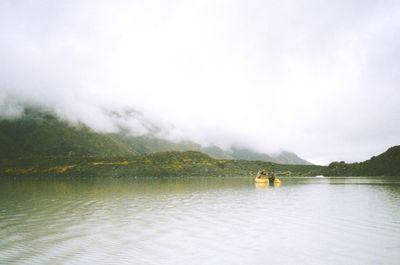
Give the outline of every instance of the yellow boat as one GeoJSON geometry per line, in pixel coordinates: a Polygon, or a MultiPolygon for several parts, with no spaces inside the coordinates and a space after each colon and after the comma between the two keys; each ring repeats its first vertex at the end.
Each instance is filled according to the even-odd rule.
{"type": "Polygon", "coordinates": [[[282,182],[279,179],[274,177],[274,179],[273,183],[270,183],[269,178],[269,174],[264,170],[261,171],[260,170],[255,178],[255,182],[257,183],[268,184],[278,184],[278,185],[282,182]]]}

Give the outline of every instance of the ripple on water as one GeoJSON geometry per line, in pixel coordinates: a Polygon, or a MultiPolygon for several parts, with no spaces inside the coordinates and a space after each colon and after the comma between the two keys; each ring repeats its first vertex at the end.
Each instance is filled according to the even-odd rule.
{"type": "Polygon", "coordinates": [[[400,207],[398,203],[400,196],[399,186],[368,185],[358,180],[355,186],[347,180],[330,184],[330,179],[295,180],[292,184],[289,179],[280,187],[257,188],[246,179],[231,181],[210,179],[206,181],[184,180],[145,182],[80,183],[68,182],[62,184],[62,194],[55,192],[51,184],[37,183],[21,188],[25,183],[0,186],[0,196],[11,197],[6,194],[17,194],[13,200],[0,200],[0,263],[29,264],[53,263],[86,264],[263,264],[267,261],[271,264],[395,264],[400,258],[400,239],[396,236],[400,231],[399,215],[400,207]]]}

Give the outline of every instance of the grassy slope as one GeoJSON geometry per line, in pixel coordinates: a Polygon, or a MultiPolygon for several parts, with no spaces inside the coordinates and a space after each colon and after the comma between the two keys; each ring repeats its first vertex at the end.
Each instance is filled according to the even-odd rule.
{"type": "Polygon", "coordinates": [[[313,176],[322,174],[328,176],[399,176],[399,147],[393,147],[383,154],[361,163],[348,164],[336,162],[327,167],[311,165],[288,165],[259,161],[233,160],[222,160],[214,159],[202,153],[193,151],[181,152],[174,151],[134,156],[114,157],[49,157],[41,159],[33,158],[28,158],[4,162],[0,164],[0,177],[26,176],[30,177],[57,176],[72,177],[169,177],[206,176],[212,177],[223,176],[254,176],[258,170],[262,169],[274,171],[278,176],[313,176]]]}
{"type": "Polygon", "coordinates": [[[202,153],[193,151],[181,152],[171,151],[137,156],[108,158],[94,157],[87,157],[83,159],[66,157],[48,158],[44,160],[38,161],[34,159],[22,159],[18,161],[10,161],[0,166],[0,176],[6,177],[13,176],[41,177],[45,176],[60,177],[170,177],[205,176],[205,177],[232,176],[254,176],[261,169],[272,170],[280,176],[309,175],[315,175],[323,167],[317,166],[283,165],[259,161],[229,160],[220,160],[214,159],[202,153]]]}

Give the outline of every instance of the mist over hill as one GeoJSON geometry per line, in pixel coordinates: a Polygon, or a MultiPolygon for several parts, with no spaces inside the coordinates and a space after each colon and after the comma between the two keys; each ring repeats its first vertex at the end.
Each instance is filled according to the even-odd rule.
{"type": "Polygon", "coordinates": [[[53,113],[42,109],[32,108],[26,108],[20,116],[12,118],[1,118],[0,123],[0,177],[14,176],[39,177],[52,176],[79,177],[83,176],[92,177],[136,177],[211,176],[254,176],[259,169],[271,170],[280,176],[314,176],[318,175],[333,176],[400,176],[400,146],[394,146],[383,153],[363,162],[348,164],[344,162],[333,162],[328,166],[322,166],[310,165],[295,154],[287,152],[279,154],[263,154],[246,148],[232,147],[228,151],[213,145],[205,147],[190,140],[174,142],[170,140],[157,137],[158,127],[151,127],[153,134],[133,135],[127,130],[123,129],[117,132],[97,132],[82,123],[74,123],[58,117],[53,113]]]}
{"type": "Polygon", "coordinates": [[[273,154],[265,154],[246,148],[231,147],[227,151],[215,145],[203,146],[190,140],[173,141],[162,137],[162,129],[144,119],[140,114],[132,110],[123,113],[113,112],[108,113],[118,120],[129,118],[135,120],[144,133],[135,135],[127,128],[120,127],[117,132],[101,132],[95,131],[85,124],[77,122],[73,123],[65,119],[61,119],[55,114],[45,109],[37,108],[24,108],[19,116],[11,117],[4,117],[0,119],[0,159],[7,160],[30,157],[66,156],[71,157],[85,157],[89,156],[106,157],[116,157],[140,155],[168,151],[198,151],[206,154],[213,158],[220,159],[249,160],[257,160],[285,164],[311,164],[290,151],[273,154]]]}

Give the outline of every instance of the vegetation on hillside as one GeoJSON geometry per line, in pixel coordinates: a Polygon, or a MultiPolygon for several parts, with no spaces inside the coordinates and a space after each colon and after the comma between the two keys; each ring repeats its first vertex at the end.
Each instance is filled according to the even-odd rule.
{"type": "Polygon", "coordinates": [[[79,159],[68,157],[44,157],[40,160],[36,159],[22,159],[0,163],[0,176],[7,177],[12,177],[16,176],[21,177],[89,177],[186,177],[190,176],[209,177],[236,176],[250,176],[254,177],[259,170],[262,169],[273,171],[280,176],[284,176],[315,175],[323,167],[311,165],[307,166],[301,165],[283,165],[260,161],[230,160],[220,160],[214,159],[203,153],[192,151],[182,152],[170,151],[136,156],[122,157],[88,157],[79,159]]]}
{"type": "MultiPolygon", "coordinates": [[[[45,176],[58,177],[166,177],[207,176],[211,177],[226,176],[253,176],[260,170],[274,171],[278,176],[314,176],[318,175],[333,176],[400,176],[400,146],[393,147],[382,154],[360,163],[347,164],[343,162],[334,162],[327,166],[283,164],[288,162],[281,157],[282,164],[262,161],[267,159],[267,155],[258,153],[245,149],[232,149],[230,153],[213,146],[205,148],[190,141],[177,143],[147,135],[143,136],[133,136],[121,133],[115,134],[107,134],[95,132],[86,126],[81,124],[73,126],[49,113],[32,109],[26,109],[23,116],[14,120],[0,119],[0,177],[41,177],[45,176]],[[206,151],[214,157],[201,153],[206,151]],[[225,159],[215,159],[217,157],[225,159]]],[[[296,156],[294,160],[301,159],[296,156]]]]}

